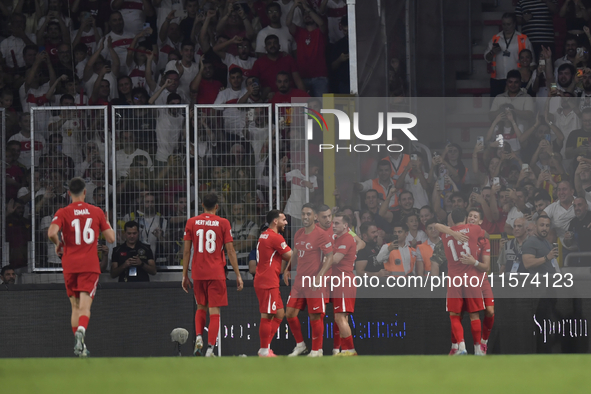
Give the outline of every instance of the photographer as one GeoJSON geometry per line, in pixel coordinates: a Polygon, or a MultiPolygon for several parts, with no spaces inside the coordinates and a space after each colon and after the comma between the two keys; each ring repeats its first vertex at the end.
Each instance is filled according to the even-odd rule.
{"type": "Polygon", "coordinates": [[[111,278],[119,277],[119,282],[149,282],[149,275],[156,275],[156,269],[155,261],[150,246],[139,242],[139,227],[137,222],[129,221],[124,226],[126,242],[113,250],[111,265],[111,278]]]}

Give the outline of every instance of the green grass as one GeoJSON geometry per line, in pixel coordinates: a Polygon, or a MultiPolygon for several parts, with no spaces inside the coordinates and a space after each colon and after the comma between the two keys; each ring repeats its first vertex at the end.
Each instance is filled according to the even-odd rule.
{"type": "Polygon", "coordinates": [[[325,357],[317,359],[280,357],[273,359],[226,357],[212,359],[183,357],[175,358],[0,359],[0,382],[7,393],[58,393],[111,394],[123,392],[130,394],[160,393],[165,394],[197,392],[251,393],[331,393],[335,392],[348,393],[449,393],[580,393],[589,393],[591,355],[525,355],[521,356],[454,357],[442,356],[364,356],[344,358],[325,357]]]}

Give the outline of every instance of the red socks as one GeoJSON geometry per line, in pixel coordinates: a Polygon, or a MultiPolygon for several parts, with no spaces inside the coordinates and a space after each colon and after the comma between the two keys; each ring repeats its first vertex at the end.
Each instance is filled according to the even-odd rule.
{"type": "Polygon", "coordinates": [[[482,339],[487,340],[488,340],[494,323],[494,315],[489,317],[485,315],[483,322],[482,339]]]}
{"type": "Polygon", "coordinates": [[[78,325],[83,327],[86,331],[89,321],[89,317],[83,315],[79,317],[78,325]]]}
{"type": "Polygon", "coordinates": [[[72,327],[72,331],[74,335],[75,334],[77,330],[77,327],[72,327]]]}
{"type": "Polygon", "coordinates": [[[287,318],[288,324],[296,343],[300,343],[303,342],[303,336],[301,330],[301,324],[298,318],[296,317],[292,317],[294,318],[287,318]]]}
{"type": "Polygon", "coordinates": [[[334,323],[333,324],[333,349],[339,349],[341,346],[341,341],[339,328],[336,322],[334,323]]]}
{"type": "Polygon", "coordinates": [[[310,321],[312,333],[312,351],[317,351],[321,349],[323,344],[324,325],[322,319],[312,320],[310,321]]]}
{"type": "Polygon", "coordinates": [[[351,350],[354,349],[353,338],[351,334],[350,336],[345,338],[341,338],[341,346],[343,351],[347,350],[351,350]]]}
{"type": "Polygon", "coordinates": [[[480,319],[476,319],[478,320],[471,320],[471,329],[473,340],[475,345],[480,345],[481,341],[481,323],[480,319]]]}
{"type": "Polygon", "coordinates": [[[210,315],[210,322],[208,330],[208,344],[211,346],[215,346],[217,340],[220,324],[220,315],[218,314],[213,314],[215,315],[210,315]]]}
{"type": "Polygon", "coordinates": [[[195,316],[195,327],[196,335],[202,335],[206,320],[206,310],[202,309],[197,309],[195,316]]]}
{"type": "Polygon", "coordinates": [[[260,345],[261,349],[267,348],[269,345],[272,336],[271,332],[272,320],[264,318],[261,318],[259,330],[260,341],[260,345]]]}
{"type": "Polygon", "coordinates": [[[273,337],[277,332],[281,324],[282,321],[283,320],[276,317],[274,317],[271,321],[271,327],[269,344],[270,344],[273,338],[273,337]]]}
{"type": "Polygon", "coordinates": [[[464,341],[464,335],[463,328],[461,322],[460,316],[452,315],[450,315],[451,326],[452,334],[452,338],[455,338],[456,342],[456,343],[460,343],[464,341]]]}

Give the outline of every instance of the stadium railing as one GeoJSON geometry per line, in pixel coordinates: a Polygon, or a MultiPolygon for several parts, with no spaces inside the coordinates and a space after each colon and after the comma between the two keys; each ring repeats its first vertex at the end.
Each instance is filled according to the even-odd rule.
{"type": "Polygon", "coordinates": [[[279,171],[270,171],[276,162],[278,144],[273,145],[272,111],[271,104],[227,104],[195,105],[193,121],[193,142],[191,146],[195,159],[192,168],[196,199],[196,208],[201,209],[200,196],[206,192],[217,192],[220,198],[219,215],[228,219],[232,225],[232,229],[239,266],[245,278],[249,278],[248,269],[248,257],[251,250],[255,247],[259,229],[265,222],[265,214],[272,208],[275,201],[279,201],[278,189],[273,187],[275,181],[279,182],[279,171]]]}
{"type": "Polygon", "coordinates": [[[6,201],[6,163],[6,137],[5,114],[5,109],[0,107],[0,120],[1,124],[0,131],[1,136],[0,159],[0,172],[1,170],[3,175],[0,184],[0,191],[3,203],[0,209],[0,266],[8,265],[9,261],[9,247],[10,247],[6,241],[6,205],[9,201],[6,201]]]}
{"type": "Polygon", "coordinates": [[[31,240],[29,250],[28,266],[29,272],[57,272],[62,270],[60,258],[56,254],[53,246],[47,237],[47,230],[56,211],[70,203],[67,193],[67,181],[76,175],[85,178],[87,185],[87,202],[92,203],[104,209],[107,214],[109,205],[108,174],[108,160],[109,154],[108,143],[108,106],[93,106],[75,107],[61,106],[59,107],[31,107],[31,141],[46,141],[42,153],[38,154],[33,145],[31,149],[30,206],[24,213],[31,216],[31,240]]]}
{"type": "Polygon", "coordinates": [[[113,187],[112,222],[117,234],[117,245],[125,242],[124,224],[129,221],[137,222],[141,242],[150,246],[158,269],[177,271],[182,269],[183,237],[184,229],[187,219],[191,217],[193,203],[191,191],[190,163],[191,159],[190,138],[190,114],[189,105],[158,105],[113,106],[111,114],[112,131],[110,148],[111,156],[111,175],[113,187]]]}

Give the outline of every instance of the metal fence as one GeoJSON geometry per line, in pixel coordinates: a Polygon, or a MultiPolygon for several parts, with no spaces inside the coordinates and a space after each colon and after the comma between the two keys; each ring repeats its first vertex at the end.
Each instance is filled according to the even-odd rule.
{"type": "MultiPolygon", "coordinates": [[[[31,173],[28,191],[29,209],[25,209],[25,216],[31,219],[31,241],[29,249],[29,270],[34,272],[53,271],[62,271],[61,262],[47,236],[47,232],[55,212],[71,202],[67,192],[67,183],[74,175],[85,178],[87,186],[87,202],[100,207],[108,214],[109,200],[109,180],[107,163],[109,155],[108,145],[108,132],[109,126],[106,106],[95,106],[75,107],[64,106],[60,107],[31,107],[30,121],[31,149],[30,165],[31,173]]],[[[105,257],[99,253],[99,258],[105,257]]]]}
{"type": "Polygon", "coordinates": [[[8,253],[9,251],[9,246],[6,240],[6,205],[9,203],[6,200],[6,173],[7,165],[6,148],[7,150],[6,141],[5,112],[4,108],[0,108],[0,120],[1,124],[0,131],[1,136],[0,149],[0,169],[2,172],[2,178],[0,182],[0,190],[2,198],[2,203],[0,209],[0,266],[8,265],[9,261],[8,253]]]}
{"type": "Polygon", "coordinates": [[[255,248],[260,228],[265,222],[265,215],[279,199],[278,188],[273,187],[277,174],[273,172],[274,154],[272,119],[272,109],[270,104],[227,104],[223,105],[195,105],[193,123],[193,140],[191,147],[194,158],[193,174],[195,193],[196,211],[201,209],[201,195],[206,192],[216,192],[220,199],[220,209],[218,214],[230,221],[239,264],[241,271],[247,271],[250,252],[255,248]]]}
{"type": "Polygon", "coordinates": [[[117,244],[125,243],[124,224],[132,220],[138,223],[139,241],[150,246],[158,270],[182,270],[183,237],[186,220],[191,217],[193,200],[191,190],[190,163],[191,159],[189,126],[191,117],[188,105],[145,106],[141,105],[112,107],[111,162],[112,177],[114,186],[112,212],[112,220],[117,231],[117,244]]]}

